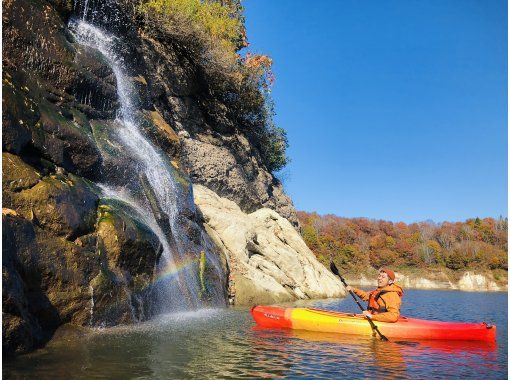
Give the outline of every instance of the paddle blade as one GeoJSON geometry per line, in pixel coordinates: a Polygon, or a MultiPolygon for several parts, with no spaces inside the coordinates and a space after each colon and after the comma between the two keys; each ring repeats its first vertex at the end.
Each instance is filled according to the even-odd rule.
{"type": "Polygon", "coordinates": [[[332,272],[333,273],[338,276],[339,274],[339,272],[334,262],[332,260],[330,263],[330,268],[332,272]]]}
{"type": "Polygon", "coordinates": [[[419,345],[419,342],[409,341],[394,341],[393,343],[406,346],[415,347],[419,345]]]}

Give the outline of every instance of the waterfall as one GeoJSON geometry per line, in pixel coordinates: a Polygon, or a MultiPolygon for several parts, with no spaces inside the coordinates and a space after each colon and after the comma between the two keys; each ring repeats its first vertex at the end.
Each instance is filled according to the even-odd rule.
{"type": "MultiPolygon", "coordinates": [[[[100,185],[104,197],[119,200],[129,205],[137,214],[137,218],[150,228],[159,238],[163,251],[157,270],[158,276],[153,288],[158,312],[195,309],[203,306],[200,296],[200,284],[198,258],[201,252],[205,252],[208,262],[219,275],[223,271],[215,255],[211,253],[209,238],[201,233],[201,243],[192,242],[179,219],[184,212],[195,214],[195,207],[191,188],[184,193],[176,181],[176,172],[169,160],[161,151],[150,143],[141,130],[140,113],[136,100],[136,91],[128,75],[128,66],[119,52],[123,42],[117,37],[86,21],[86,13],[89,6],[87,0],[84,4],[82,17],[70,20],[69,27],[78,44],[95,49],[100,52],[114,73],[117,85],[117,93],[120,106],[116,118],[117,128],[114,132],[116,142],[133,162],[138,171],[129,178],[123,178],[124,185],[110,186],[106,177],[100,185]],[[161,215],[156,215],[146,192],[147,185],[155,197],[169,228],[162,228],[161,215]]],[[[224,295],[216,294],[214,302],[218,305],[225,305],[224,295]]]]}
{"type": "Polygon", "coordinates": [[[93,287],[89,285],[90,296],[91,298],[91,303],[89,311],[90,315],[89,324],[91,326],[93,325],[94,309],[95,304],[94,299],[94,291],[93,287]]]}
{"type": "Polygon", "coordinates": [[[88,6],[89,0],[85,0],[83,13],[82,20],[84,20],[85,21],[87,16],[88,10],[88,6]]]}

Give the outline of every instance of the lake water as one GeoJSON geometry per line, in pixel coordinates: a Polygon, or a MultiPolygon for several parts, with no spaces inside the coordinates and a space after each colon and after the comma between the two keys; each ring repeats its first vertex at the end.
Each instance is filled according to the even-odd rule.
{"type": "MultiPolygon", "coordinates": [[[[3,378],[45,378],[172,379],[184,379],[297,378],[395,378],[400,379],[461,378],[506,379],[508,367],[507,293],[476,293],[452,291],[409,290],[405,293],[402,314],[420,318],[474,322],[486,321],[497,325],[497,343],[493,345],[473,342],[420,342],[410,345],[380,341],[374,338],[282,330],[271,330],[256,328],[247,308],[216,309],[162,316],[152,321],[135,326],[120,327],[68,335],[54,341],[39,351],[3,363],[3,378]]],[[[298,302],[292,305],[313,307],[352,312],[358,311],[354,301],[350,297],[345,299],[298,302]]]]}

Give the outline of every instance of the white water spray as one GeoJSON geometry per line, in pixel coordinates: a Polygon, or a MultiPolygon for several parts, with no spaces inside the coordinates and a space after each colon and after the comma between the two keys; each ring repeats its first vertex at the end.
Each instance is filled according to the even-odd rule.
{"type": "Polygon", "coordinates": [[[94,299],[94,290],[92,286],[90,285],[89,284],[89,288],[91,300],[91,305],[89,310],[90,314],[90,316],[89,325],[91,326],[93,325],[94,309],[95,304],[94,299]]]}
{"type": "MultiPolygon", "coordinates": [[[[139,178],[125,178],[132,185],[115,188],[101,185],[105,197],[119,200],[129,205],[139,215],[135,216],[148,226],[158,237],[163,247],[162,259],[158,269],[163,274],[173,268],[177,268],[179,263],[189,259],[188,255],[194,252],[178,220],[180,204],[190,202],[190,199],[183,199],[184,195],[175,181],[175,171],[168,161],[143,135],[139,129],[140,124],[137,108],[134,101],[134,89],[127,72],[123,58],[118,54],[120,40],[85,21],[83,19],[71,21],[69,26],[79,44],[96,49],[105,57],[115,76],[120,107],[116,122],[119,126],[115,134],[117,141],[134,161],[151,188],[157,200],[158,205],[168,218],[172,235],[167,237],[168,231],[163,231],[149,205],[146,196],[140,195],[143,188],[139,178]],[[136,191],[132,190],[135,182],[136,191]]],[[[185,268],[170,279],[163,281],[158,290],[160,307],[164,311],[192,309],[202,306],[199,295],[199,282],[196,266],[185,268]]],[[[191,203],[183,205],[194,211],[194,205],[191,199],[191,203]]],[[[215,262],[215,270],[222,270],[215,262]]]]}

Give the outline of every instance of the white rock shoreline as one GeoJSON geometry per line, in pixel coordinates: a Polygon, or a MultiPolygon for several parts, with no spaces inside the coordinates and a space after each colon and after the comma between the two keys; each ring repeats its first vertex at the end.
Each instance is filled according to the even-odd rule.
{"type": "Polygon", "coordinates": [[[225,257],[228,263],[229,275],[229,300],[231,304],[238,305],[270,304],[303,299],[334,298],[345,296],[346,292],[340,281],[326,268],[319,262],[289,221],[271,209],[263,208],[249,214],[245,213],[233,202],[200,185],[194,185],[193,189],[195,202],[202,214],[205,222],[204,226],[208,234],[225,257]]]}
{"type": "MultiPolygon", "coordinates": [[[[419,289],[453,290],[470,291],[478,291],[489,292],[508,291],[508,285],[498,285],[495,280],[488,275],[474,273],[473,271],[465,271],[459,280],[452,279],[445,273],[435,273],[433,279],[425,277],[404,274],[396,272],[396,277],[397,283],[401,284],[404,288],[419,289]]],[[[365,287],[372,287],[376,285],[376,281],[366,275],[361,275],[356,277],[347,277],[346,281],[354,286],[365,287]]]]}

